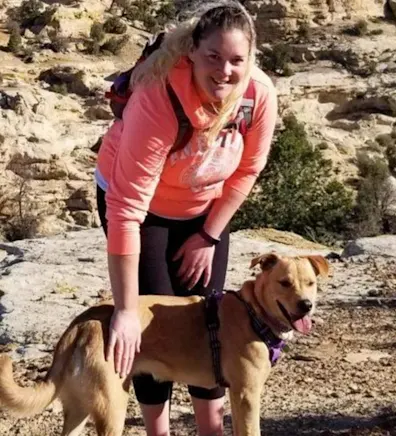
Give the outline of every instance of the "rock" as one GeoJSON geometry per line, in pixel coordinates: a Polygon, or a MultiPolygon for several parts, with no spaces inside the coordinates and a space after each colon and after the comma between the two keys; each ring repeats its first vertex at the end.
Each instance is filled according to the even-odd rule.
{"type": "Polygon", "coordinates": [[[390,235],[381,235],[383,236],[362,238],[353,241],[349,241],[346,245],[342,253],[341,257],[349,257],[361,255],[376,255],[383,256],[396,257],[396,236],[390,235]]]}
{"type": "MultiPolygon", "coordinates": [[[[257,29],[259,42],[275,41],[281,39],[287,34],[294,32],[300,27],[301,22],[308,23],[312,26],[319,26],[349,17],[352,12],[356,16],[360,15],[365,17],[369,15],[382,16],[383,12],[381,2],[374,0],[366,0],[364,3],[359,0],[350,0],[346,2],[342,0],[319,0],[313,1],[307,0],[303,0],[296,2],[285,0],[252,0],[244,2],[246,6],[257,18],[257,29]]],[[[391,3],[395,3],[395,0],[391,0],[391,3]]]]}

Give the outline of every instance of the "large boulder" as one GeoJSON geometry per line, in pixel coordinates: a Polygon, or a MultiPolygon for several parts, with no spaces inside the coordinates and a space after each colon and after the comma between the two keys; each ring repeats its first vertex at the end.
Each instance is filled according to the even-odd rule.
{"type": "Polygon", "coordinates": [[[341,257],[348,257],[360,255],[371,255],[391,257],[396,257],[396,235],[382,235],[384,236],[362,238],[358,239],[348,242],[343,251],[341,257]]]}

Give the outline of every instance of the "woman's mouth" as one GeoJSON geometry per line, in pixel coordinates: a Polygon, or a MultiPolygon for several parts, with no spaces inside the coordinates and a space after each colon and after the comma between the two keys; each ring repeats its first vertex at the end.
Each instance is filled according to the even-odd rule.
{"type": "Polygon", "coordinates": [[[228,80],[219,80],[212,77],[211,79],[212,81],[215,85],[216,86],[225,86],[230,84],[230,81],[228,80]]]}

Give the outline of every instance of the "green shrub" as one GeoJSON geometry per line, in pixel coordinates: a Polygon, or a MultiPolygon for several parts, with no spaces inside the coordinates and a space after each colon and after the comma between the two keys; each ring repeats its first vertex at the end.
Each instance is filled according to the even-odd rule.
{"type": "Polygon", "coordinates": [[[391,134],[380,134],[382,135],[378,135],[375,139],[377,143],[381,146],[385,148],[395,143],[395,141],[391,134]]]}
{"type": "Polygon", "coordinates": [[[305,21],[300,24],[300,25],[297,32],[300,39],[306,40],[310,38],[312,34],[312,30],[308,22],[305,21]]]}
{"type": "Polygon", "coordinates": [[[7,46],[9,51],[15,54],[17,54],[20,50],[22,46],[22,38],[20,33],[20,29],[18,24],[14,22],[10,27],[10,35],[7,46]]]}
{"type": "Polygon", "coordinates": [[[360,178],[356,200],[356,204],[354,212],[354,220],[356,224],[354,236],[375,236],[379,234],[384,233],[386,225],[386,217],[391,207],[395,206],[395,198],[392,193],[392,189],[389,183],[389,171],[387,162],[381,158],[371,158],[366,155],[362,154],[358,156],[358,165],[360,178]]]}
{"type": "Polygon", "coordinates": [[[232,222],[232,231],[247,228],[271,227],[281,230],[293,231],[309,238],[313,238],[324,241],[330,241],[335,235],[344,231],[347,227],[347,222],[353,207],[351,193],[340,183],[333,178],[331,174],[332,167],[331,162],[323,158],[319,149],[312,147],[308,140],[303,126],[298,122],[294,116],[289,116],[284,119],[285,128],[276,139],[269,157],[268,163],[265,169],[258,178],[257,189],[247,200],[241,209],[235,216],[232,222]]]}
{"type": "Polygon", "coordinates": [[[103,26],[103,30],[107,33],[121,34],[125,33],[127,29],[127,25],[123,22],[122,22],[120,18],[115,16],[112,16],[106,20],[103,26]]]}
{"type": "Polygon", "coordinates": [[[5,238],[9,241],[31,238],[37,235],[38,231],[39,221],[37,217],[31,213],[32,206],[29,199],[29,195],[31,188],[29,180],[24,178],[22,178],[16,182],[16,193],[10,197],[4,198],[0,201],[0,209],[5,206],[11,207],[13,211],[12,217],[7,220],[3,230],[5,238]]]}
{"type": "Polygon", "coordinates": [[[112,54],[117,55],[121,50],[127,43],[129,41],[129,37],[125,35],[125,37],[118,38],[116,37],[112,37],[102,45],[101,44],[100,51],[103,52],[108,52],[112,54]]]}
{"type": "Polygon", "coordinates": [[[280,43],[270,48],[264,48],[259,58],[260,65],[263,69],[271,71],[280,75],[290,75],[291,70],[288,64],[291,60],[290,50],[288,46],[284,43],[280,43]]]}
{"type": "MultiPolygon", "coordinates": [[[[176,10],[173,1],[159,2],[154,2],[151,0],[133,0],[126,6],[124,8],[123,16],[127,19],[132,22],[136,20],[141,21],[144,27],[150,32],[156,32],[162,29],[166,24],[174,19],[176,15],[176,10]]],[[[118,2],[123,0],[118,0],[118,2]]]]}
{"type": "Polygon", "coordinates": [[[105,37],[105,33],[103,28],[103,24],[102,24],[98,22],[94,22],[91,27],[90,32],[90,38],[94,41],[98,42],[99,44],[105,37]]]}
{"type": "Polygon", "coordinates": [[[37,217],[30,214],[26,214],[23,218],[14,218],[6,222],[3,232],[6,240],[11,241],[21,240],[34,238],[38,233],[38,227],[39,225],[37,217]]]}
{"type": "Polygon", "coordinates": [[[352,36],[363,36],[368,34],[368,24],[366,20],[362,19],[358,21],[351,27],[348,27],[343,30],[343,33],[352,36]]]}
{"type": "Polygon", "coordinates": [[[389,170],[393,176],[396,176],[396,142],[393,143],[388,145],[386,149],[386,157],[388,161],[388,166],[389,170]]]}
{"type": "Polygon", "coordinates": [[[56,7],[53,6],[47,7],[41,1],[37,0],[24,0],[19,7],[14,7],[7,10],[7,14],[10,19],[19,23],[20,27],[23,29],[29,29],[35,26],[39,26],[43,27],[50,24],[56,11],[56,7]]]}
{"type": "Polygon", "coordinates": [[[36,20],[40,17],[43,11],[44,6],[42,2],[38,0],[23,0],[19,8],[18,15],[18,19],[22,26],[28,28],[34,24],[36,20]]]}
{"type": "Polygon", "coordinates": [[[98,55],[100,54],[101,45],[96,41],[94,40],[86,40],[84,43],[85,50],[87,54],[98,55]]]}
{"type": "Polygon", "coordinates": [[[69,46],[69,43],[67,38],[60,35],[59,36],[59,31],[55,29],[53,29],[48,31],[48,36],[50,40],[50,49],[56,53],[66,52],[69,46]]]}

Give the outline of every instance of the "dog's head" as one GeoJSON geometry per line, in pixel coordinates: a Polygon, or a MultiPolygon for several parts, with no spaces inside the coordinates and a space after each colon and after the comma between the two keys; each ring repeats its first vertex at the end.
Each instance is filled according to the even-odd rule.
{"type": "Polygon", "coordinates": [[[311,329],[311,316],[314,312],[317,294],[317,275],[328,276],[329,264],[325,258],[319,255],[313,255],[293,257],[283,256],[274,253],[270,253],[254,258],[251,263],[251,267],[260,264],[261,272],[257,275],[254,287],[255,297],[266,313],[286,329],[292,329],[307,335],[311,329]]]}

